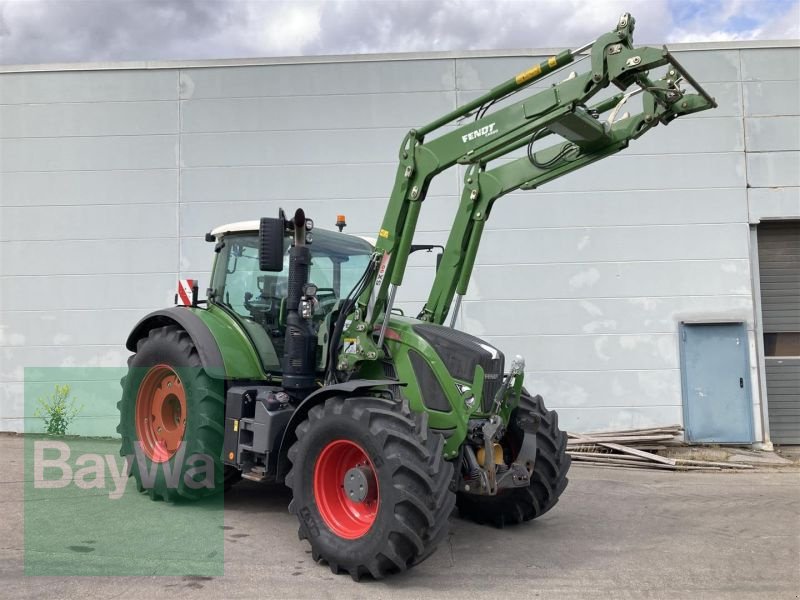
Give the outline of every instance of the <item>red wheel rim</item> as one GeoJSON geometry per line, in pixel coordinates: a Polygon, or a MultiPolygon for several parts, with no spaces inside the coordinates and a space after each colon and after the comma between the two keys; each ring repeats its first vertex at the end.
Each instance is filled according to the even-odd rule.
{"type": "Polygon", "coordinates": [[[164,365],[156,365],[147,372],[139,387],[136,401],[135,420],[137,436],[144,454],[154,462],[163,463],[172,458],[179,448],[184,436],[187,414],[185,389],[178,375],[171,367],[164,365]]]}
{"type": "Polygon", "coordinates": [[[329,529],[343,539],[357,539],[366,534],[375,522],[380,502],[376,471],[372,462],[361,446],[349,440],[335,440],[324,447],[317,459],[314,470],[314,494],[319,512],[329,529]],[[345,477],[350,469],[360,468],[371,476],[372,483],[365,499],[360,502],[352,500],[345,491],[344,484],[345,477]]]}

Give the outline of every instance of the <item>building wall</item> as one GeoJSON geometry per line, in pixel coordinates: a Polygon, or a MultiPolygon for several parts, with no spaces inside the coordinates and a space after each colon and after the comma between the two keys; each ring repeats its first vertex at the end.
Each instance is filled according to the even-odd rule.
{"type": "MultiPolygon", "coordinates": [[[[172,303],[177,278],[192,276],[207,284],[213,252],[202,236],[215,225],[268,215],[302,206],[318,225],[332,227],[337,213],[347,214],[348,232],[375,236],[393,180],[398,147],[406,131],[448,111],[540,59],[516,56],[441,57],[415,59],[332,61],[263,65],[0,73],[0,430],[23,430],[24,368],[55,366],[124,366],[128,354],[122,343],[133,324],[147,312],[172,303]]],[[[527,360],[527,385],[560,412],[562,425],[575,431],[682,423],[678,328],[680,320],[742,320],[750,331],[755,430],[762,430],[750,225],[761,218],[800,215],[799,47],[761,48],[728,45],[714,49],[678,49],[680,60],[717,99],[720,107],[655,129],[622,153],[534,191],[510,194],[495,205],[460,318],[460,326],[527,360]]],[[[462,186],[460,171],[452,169],[434,181],[426,201],[416,242],[444,242],[462,186]]],[[[425,300],[435,261],[425,253],[413,255],[399,304],[414,315],[425,300]]],[[[116,398],[111,394],[101,410],[81,416],[75,432],[114,434],[116,398]]]]}

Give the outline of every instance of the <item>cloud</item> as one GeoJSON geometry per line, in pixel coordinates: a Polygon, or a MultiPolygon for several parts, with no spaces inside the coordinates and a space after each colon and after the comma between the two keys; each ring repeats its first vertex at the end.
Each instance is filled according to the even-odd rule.
{"type": "Polygon", "coordinates": [[[669,33],[666,39],[671,42],[688,42],[771,39],[800,39],[800,2],[793,0],[685,0],[680,3],[674,3],[673,21],[677,24],[669,33]]]}
{"type": "MultiPolygon", "coordinates": [[[[334,48],[341,52],[382,52],[559,47],[582,44],[613,28],[619,17],[632,2],[623,0],[608,0],[604,2],[588,2],[584,0],[561,0],[557,2],[523,2],[516,0],[497,0],[490,2],[463,0],[392,2],[359,2],[345,0],[326,3],[322,11],[320,36],[306,48],[308,53],[320,54],[334,48]]],[[[652,0],[638,6],[636,14],[639,38],[658,37],[656,24],[668,16],[666,1],[652,0]]]]}
{"type": "Polygon", "coordinates": [[[0,0],[0,64],[59,62],[221,58],[445,50],[575,47],[614,27],[620,14],[629,9],[637,19],[637,43],[728,39],[800,38],[800,0],[553,0],[329,0],[325,1],[199,0],[0,0]]]}
{"type": "Polygon", "coordinates": [[[217,56],[217,52],[223,50],[232,56],[252,50],[227,34],[245,25],[245,14],[224,0],[183,0],[179,2],[147,0],[11,0],[0,4],[0,39],[0,59],[4,63],[25,63],[148,59],[161,58],[209,58],[217,56]]]}
{"type": "Polygon", "coordinates": [[[321,6],[313,3],[294,3],[273,7],[267,11],[251,6],[252,27],[256,32],[260,32],[254,41],[259,48],[263,48],[267,54],[302,54],[307,46],[315,41],[321,33],[321,25],[320,20],[321,6]]]}

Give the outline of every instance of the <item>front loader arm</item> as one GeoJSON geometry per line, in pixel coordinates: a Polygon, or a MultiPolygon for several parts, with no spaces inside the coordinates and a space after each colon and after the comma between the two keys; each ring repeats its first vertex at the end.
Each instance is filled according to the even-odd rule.
{"type": "MultiPolygon", "coordinates": [[[[332,340],[332,369],[351,372],[360,361],[377,359],[383,355],[382,342],[395,291],[402,282],[421,206],[433,176],[458,163],[469,165],[468,171],[488,177],[484,169],[486,164],[551,133],[557,133],[579,148],[584,160],[590,154],[596,158],[580,161],[582,166],[620,149],[609,149],[621,142],[595,120],[595,114],[605,112],[626,99],[622,93],[587,108],[587,103],[599,92],[612,83],[623,91],[634,85],[646,90],[646,98],[662,110],[657,117],[652,111],[644,118],[666,121],[676,116],[675,102],[688,97],[676,86],[680,75],[694,83],[666,49],[633,48],[634,19],[625,13],[614,31],[600,37],[592,44],[574,51],[564,51],[503,83],[469,103],[408,134],[402,143],[395,182],[378,237],[375,257],[353,302],[345,305],[332,340]],[[590,46],[591,71],[563,81],[522,100],[487,114],[490,105],[574,61],[574,57],[590,46]],[[476,120],[426,142],[425,137],[455,120],[476,114],[476,120]],[[672,64],[664,79],[653,83],[648,77],[648,70],[672,64]],[[350,340],[345,351],[335,357],[341,337],[350,340]],[[376,322],[383,315],[383,321],[377,341],[373,338],[376,322]]],[[[462,289],[458,279],[471,271],[470,255],[474,259],[486,214],[477,216],[476,202],[495,193],[472,188],[464,192],[469,202],[462,201],[445,253],[440,271],[422,318],[439,322],[445,317],[455,288],[462,289]]],[[[575,169],[558,165],[540,172],[526,172],[527,178],[517,182],[526,166],[515,161],[517,168],[492,174],[498,178],[496,197],[534,181],[538,184],[575,169]]],[[[706,104],[693,107],[698,110],[711,107],[715,102],[699,86],[695,86],[706,104]]],[[[492,200],[484,205],[490,210],[492,200]]]]}
{"type": "MultiPolygon", "coordinates": [[[[659,123],[666,124],[678,117],[711,107],[710,102],[701,94],[686,94],[674,96],[671,104],[660,100],[669,90],[666,79],[648,83],[650,91],[643,91],[643,109],[639,114],[623,118],[603,126],[603,135],[582,145],[569,141],[553,145],[487,171],[482,164],[470,165],[465,175],[465,184],[456,218],[446,245],[427,303],[418,317],[422,320],[443,324],[448,314],[455,293],[457,304],[449,323],[454,326],[461,298],[465,295],[474,264],[483,230],[494,203],[499,197],[518,189],[534,189],[544,184],[618,152],[659,123]]],[[[599,117],[608,107],[605,102],[597,106],[599,117]]]]}

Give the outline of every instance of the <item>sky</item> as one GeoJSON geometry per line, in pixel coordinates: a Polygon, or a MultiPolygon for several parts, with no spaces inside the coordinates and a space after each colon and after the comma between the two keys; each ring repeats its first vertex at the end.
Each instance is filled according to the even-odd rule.
{"type": "Polygon", "coordinates": [[[621,13],[630,11],[636,19],[636,44],[735,40],[800,39],[800,0],[319,0],[0,0],[0,64],[269,57],[366,53],[577,47],[614,28],[621,13]]]}

